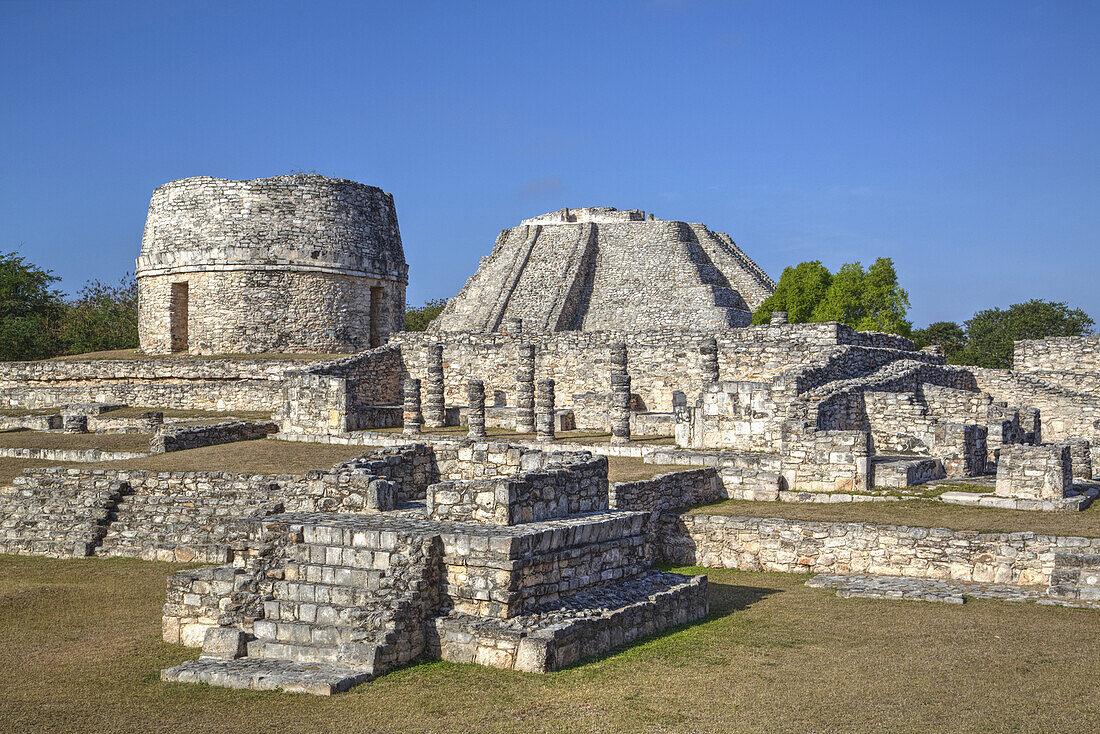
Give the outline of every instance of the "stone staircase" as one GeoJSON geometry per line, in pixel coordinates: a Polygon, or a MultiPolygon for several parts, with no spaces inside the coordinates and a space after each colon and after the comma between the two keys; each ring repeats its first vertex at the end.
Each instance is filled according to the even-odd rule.
{"type": "Polygon", "coordinates": [[[358,531],[323,524],[319,519],[318,524],[301,526],[300,541],[284,546],[277,568],[264,573],[274,578],[269,599],[263,602],[263,618],[253,621],[251,639],[228,655],[220,654],[209,642],[217,636],[208,634],[202,657],[161,672],[164,680],[179,682],[203,682],[235,688],[292,690],[324,695],[342,691],[416,658],[424,651],[424,619],[436,607],[441,549],[439,541],[394,532],[358,531]]]}
{"type": "Polygon", "coordinates": [[[103,539],[108,524],[113,518],[121,498],[128,487],[124,483],[103,481],[82,487],[78,474],[70,475],[63,473],[37,474],[32,471],[15,478],[12,487],[0,489],[0,553],[46,556],[60,558],[90,556],[103,539]]]}
{"type": "Polygon", "coordinates": [[[200,497],[174,494],[171,489],[144,489],[124,496],[118,506],[117,516],[108,527],[101,546],[95,554],[110,557],[126,557],[146,560],[221,563],[229,563],[245,541],[249,529],[242,519],[251,516],[264,516],[283,511],[280,503],[271,501],[268,493],[248,489],[212,491],[200,497]]]}

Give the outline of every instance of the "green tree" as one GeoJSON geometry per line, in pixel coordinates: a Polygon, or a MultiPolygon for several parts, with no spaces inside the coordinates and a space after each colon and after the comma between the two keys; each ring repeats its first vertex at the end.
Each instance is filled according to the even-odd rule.
{"type": "Polygon", "coordinates": [[[407,307],[405,314],[405,331],[425,331],[430,323],[441,313],[447,302],[446,299],[433,299],[425,302],[424,306],[416,307],[407,307]]]}
{"type": "Polygon", "coordinates": [[[822,300],[817,305],[810,320],[814,322],[836,321],[854,326],[865,317],[864,291],[866,275],[861,264],[857,262],[843,265],[832,278],[822,300]]]}
{"type": "Polygon", "coordinates": [[[997,308],[980,311],[966,322],[967,345],[959,356],[959,363],[984,367],[1008,369],[1012,367],[1014,340],[1038,339],[1050,336],[1075,336],[1090,333],[1094,322],[1084,311],[1075,308],[1071,309],[1064,303],[1034,299],[1023,303],[1015,304],[1004,310],[997,308]]]}
{"type": "Polygon", "coordinates": [[[787,311],[790,323],[838,321],[863,331],[881,331],[908,336],[911,332],[911,323],[905,318],[909,307],[908,294],[898,283],[896,270],[890,258],[878,258],[866,272],[859,262],[844,264],[834,276],[817,260],[784,269],[776,289],[754,313],[753,324],[770,323],[773,311],[787,311]]]}
{"type": "Polygon", "coordinates": [[[754,313],[753,324],[769,324],[773,311],[787,311],[789,322],[800,323],[810,321],[817,306],[823,299],[833,277],[820,261],[809,261],[785,268],[775,290],[754,313]]]}
{"type": "Polygon", "coordinates": [[[53,327],[63,308],[60,293],[51,287],[58,279],[51,271],[40,269],[15,253],[0,253],[0,360],[29,360],[45,358],[56,355],[58,346],[53,327]]]}
{"type": "Polygon", "coordinates": [[[78,294],[77,298],[67,302],[59,323],[58,337],[66,354],[77,354],[99,351],[137,348],[138,344],[138,302],[136,278],[128,273],[115,285],[95,280],[88,283],[78,294]]]}
{"type": "Polygon", "coordinates": [[[863,316],[853,325],[860,331],[877,331],[909,336],[913,325],[905,318],[910,304],[907,292],[899,285],[896,271],[891,258],[878,258],[868,269],[863,281],[863,316]]]}
{"type": "Polygon", "coordinates": [[[922,329],[913,330],[912,337],[917,347],[921,349],[931,345],[939,345],[947,361],[954,364],[967,343],[966,335],[962,327],[958,323],[942,321],[944,322],[935,322],[922,329]]]}

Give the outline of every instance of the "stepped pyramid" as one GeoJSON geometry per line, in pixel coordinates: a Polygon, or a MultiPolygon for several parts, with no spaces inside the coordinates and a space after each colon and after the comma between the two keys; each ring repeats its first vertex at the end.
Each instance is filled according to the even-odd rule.
{"type": "Polygon", "coordinates": [[[539,333],[575,330],[641,330],[658,328],[719,329],[748,325],[752,312],[774,289],[775,283],[723,233],[710,231],[705,225],[658,219],[639,210],[618,210],[607,206],[576,209],[564,209],[523,221],[518,227],[501,231],[491,254],[481,260],[479,268],[431,326],[432,331],[485,333],[506,330],[508,323],[521,318],[523,331],[539,333]]]}

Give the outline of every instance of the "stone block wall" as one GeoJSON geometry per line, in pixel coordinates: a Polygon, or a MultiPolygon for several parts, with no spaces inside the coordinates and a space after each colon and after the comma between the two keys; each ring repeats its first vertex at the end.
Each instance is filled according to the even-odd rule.
{"type": "Polygon", "coordinates": [[[1070,447],[1063,444],[1046,444],[1037,446],[1017,445],[1002,448],[997,470],[996,495],[1021,499],[1062,500],[1073,484],[1073,477],[1070,447]]]}
{"type": "Polygon", "coordinates": [[[226,359],[138,359],[134,360],[78,360],[0,363],[0,407],[38,409],[78,403],[116,404],[157,408],[196,409],[227,412],[236,411],[272,411],[281,401],[283,385],[289,373],[327,364],[323,361],[298,360],[226,359]]]}
{"type": "Polygon", "coordinates": [[[543,468],[506,477],[445,481],[429,486],[427,492],[428,517],[434,520],[456,522],[473,522],[497,525],[514,525],[541,521],[582,513],[608,509],[607,461],[605,457],[586,454],[556,453],[549,456],[543,468]]]}
{"type": "Polygon", "coordinates": [[[150,447],[151,453],[163,453],[247,440],[251,440],[263,438],[275,432],[278,428],[272,423],[258,423],[243,421],[231,421],[212,425],[196,426],[181,426],[177,425],[161,426],[151,440],[150,447]]]}
{"type": "Polygon", "coordinates": [[[1100,554],[1100,539],[1049,536],[1033,533],[986,533],[863,523],[837,523],[692,514],[665,513],[660,517],[659,541],[666,563],[749,570],[803,573],[860,573],[1031,586],[1050,586],[1058,555],[1066,553],[1100,554]]]}
{"type": "Polygon", "coordinates": [[[717,469],[708,467],[660,475],[651,479],[610,484],[610,505],[613,509],[639,511],[662,511],[702,505],[724,499],[727,495],[723,480],[717,469]]]}
{"type": "Polygon", "coordinates": [[[1100,375],[1100,333],[1082,336],[1068,337],[1051,337],[1035,340],[1023,340],[1014,342],[1013,370],[1025,373],[1037,373],[1058,372],[1079,374],[1095,378],[1100,375]]]}

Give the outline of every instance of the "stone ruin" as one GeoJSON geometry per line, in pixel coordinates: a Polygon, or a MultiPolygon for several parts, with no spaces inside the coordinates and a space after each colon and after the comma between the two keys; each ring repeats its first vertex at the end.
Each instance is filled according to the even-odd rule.
{"type": "Polygon", "coordinates": [[[162,672],[164,680],[258,689],[280,689],[325,694],[340,691],[422,656],[530,672],[551,671],[667,628],[699,620],[709,611],[705,578],[651,571],[645,531],[649,513],[609,510],[606,458],[584,453],[546,453],[503,444],[475,443],[430,452],[432,471],[406,480],[393,501],[411,491],[407,501],[361,513],[295,512],[241,520],[247,539],[240,543],[232,565],[183,572],[170,578],[163,633],[167,641],[203,645],[203,656],[162,672]]]}
{"type": "MultiPolygon", "coordinates": [[[[1014,371],[956,367],[898,335],[859,332],[838,323],[792,324],[779,312],[768,325],[750,326],[751,312],[775,285],[727,236],[704,227],[611,208],[563,209],[503,230],[492,252],[426,333],[401,332],[406,269],[392,197],[373,187],[310,175],[240,182],[201,178],[169,183],[154,193],[138,265],[141,348],[153,355],[350,352],[291,361],[239,355],[200,359],[81,360],[0,364],[0,407],[35,412],[0,418],[6,426],[48,431],[114,430],[95,405],[269,412],[283,440],[363,445],[363,457],[304,476],[66,468],[29,470],[0,492],[0,552],[70,557],[94,555],[219,564],[173,575],[164,612],[164,639],[203,648],[203,657],[163,672],[167,680],[333,693],[422,656],[528,671],[554,670],[649,634],[699,619],[707,613],[705,580],[652,571],[656,562],[833,573],[842,568],[976,581],[993,552],[992,581],[1044,585],[1053,599],[1100,600],[1100,579],[1087,541],[1068,551],[1058,538],[951,539],[903,528],[846,529],[833,553],[794,538],[838,531],[755,519],[676,515],[674,510],[727,498],[798,502],[893,501],[941,482],[983,483],[988,492],[942,492],[940,501],[1031,510],[1083,510],[1098,494],[1092,471],[1100,428],[1100,336],[1018,342],[1014,371]],[[648,480],[608,485],[606,456],[626,456],[685,469],[648,480]],[[606,434],[606,442],[566,438],[573,432],[606,434]],[[487,437],[501,428],[514,434],[501,443],[487,437]],[[466,437],[444,432],[463,424],[466,437]]],[[[228,423],[209,428],[157,429],[163,451],[249,437],[258,430],[228,423]]],[[[162,423],[154,409],[123,430],[162,423]]]]}
{"type": "Polygon", "coordinates": [[[242,354],[272,352],[354,352],[383,344],[390,333],[403,329],[407,270],[392,196],[375,187],[314,175],[293,175],[247,181],[230,181],[208,177],[182,179],[161,186],[152,194],[136,274],[139,290],[139,333],[141,349],[148,354],[242,354]]]}
{"type": "Polygon", "coordinates": [[[710,231],[705,225],[661,220],[638,210],[620,211],[606,206],[562,210],[524,221],[517,227],[502,231],[490,255],[430,327],[433,332],[494,332],[522,320],[523,328],[534,332],[626,330],[661,328],[723,329],[750,324],[752,312],[774,289],[775,283],[724,233],[710,231]]]}

